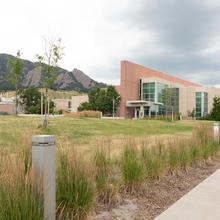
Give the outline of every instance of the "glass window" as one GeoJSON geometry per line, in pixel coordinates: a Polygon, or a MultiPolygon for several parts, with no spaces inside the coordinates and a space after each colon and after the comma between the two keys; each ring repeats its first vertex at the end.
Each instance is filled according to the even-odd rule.
{"type": "MultiPolygon", "coordinates": [[[[153,106],[154,108],[152,109],[151,107],[152,115],[164,115],[166,111],[169,114],[173,113],[172,112],[172,107],[174,111],[174,114],[177,114],[179,111],[179,90],[178,88],[168,88],[168,87],[168,85],[162,83],[156,82],[147,82],[149,83],[144,83],[142,84],[143,90],[142,89],[143,95],[141,96],[143,99],[144,100],[154,102],[159,102],[164,103],[164,106],[153,106]],[[172,95],[171,94],[169,105],[167,103],[167,107],[165,104],[166,104],[165,98],[169,99],[166,97],[167,87],[172,95]]],[[[147,110],[145,110],[145,113],[147,113],[147,110]]]]}
{"type": "Polygon", "coordinates": [[[196,119],[199,119],[204,116],[208,113],[208,93],[206,92],[196,92],[196,119]]]}

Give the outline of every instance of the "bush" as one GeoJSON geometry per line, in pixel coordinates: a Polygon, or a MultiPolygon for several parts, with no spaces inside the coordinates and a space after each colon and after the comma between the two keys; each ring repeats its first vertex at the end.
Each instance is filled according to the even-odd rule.
{"type": "Polygon", "coordinates": [[[40,106],[38,105],[35,106],[33,105],[29,107],[25,110],[29,113],[32,114],[38,114],[39,112],[40,106]]]}
{"type": "Polygon", "coordinates": [[[0,112],[0,115],[9,115],[9,113],[7,112],[0,112]]]}
{"type": "Polygon", "coordinates": [[[211,114],[208,114],[200,118],[200,120],[208,120],[213,121],[214,120],[211,114]]]}
{"type": "Polygon", "coordinates": [[[63,114],[63,110],[61,109],[59,109],[58,112],[59,115],[63,114]]]}
{"type": "Polygon", "coordinates": [[[101,116],[101,112],[97,111],[83,111],[79,112],[71,113],[66,113],[66,111],[64,115],[70,117],[85,117],[100,118],[101,116]]]}

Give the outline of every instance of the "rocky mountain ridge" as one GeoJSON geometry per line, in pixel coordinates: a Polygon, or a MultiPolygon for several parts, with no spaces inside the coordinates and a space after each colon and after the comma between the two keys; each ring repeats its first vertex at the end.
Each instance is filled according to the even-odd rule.
{"type": "MultiPolygon", "coordinates": [[[[66,70],[60,67],[56,68],[57,77],[56,81],[51,85],[52,89],[61,90],[68,90],[87,91],[92,88],[96,87],[100,87],[105,88],[107,85],[103,83],[100,83],[92,79],[87,75],[80,70],[76,69],[76,68],[71,71],[66,70]]],[[[36,64],[38,63],[34,63],[28,60],[26,60],[20,59],[22,60],[24,64],[23,68],[22,73],[19,79],[19,87],[33,87],[42,88],[42,74],[37,71],[36,68],[36,64]]],[[[10,90],[14,89],[14,86],[10,84],[7,80],[7,70],[8,72],[7,63],[7,58],[11,58],[14,61],[15,57],[11,55],[7,54],[0,54],[0,90],[10,90]]]]}

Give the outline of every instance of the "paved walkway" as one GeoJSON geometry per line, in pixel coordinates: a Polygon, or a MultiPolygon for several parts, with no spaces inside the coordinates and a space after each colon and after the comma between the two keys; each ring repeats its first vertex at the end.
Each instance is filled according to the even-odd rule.
{"type": "Polygon", "coordinates": [[[176,202],[159,216],[154,219],[157,220],[220,220],[220,168],[217,171],[194,188],[180,199],[176,202]]]}

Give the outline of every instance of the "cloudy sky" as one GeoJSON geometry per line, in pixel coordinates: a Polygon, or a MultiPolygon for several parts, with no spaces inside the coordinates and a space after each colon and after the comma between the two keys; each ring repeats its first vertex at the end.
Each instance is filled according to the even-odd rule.
{"type": "Polygon", "coordinates": [[[15,55],[19,48],[22,52],[22,58],[36,61],[36,53],[43,53],[43,37],[52,38],[61,37],[65,55],[59,65],[68,70],[78,68],[95,80],[113,84],[119,84],[120,78],[120,60],[127,60],[191,81],[207,85],[215,85],[220,84],[220,0],[98,0],[18,0],[1,1],[0,21],[1,19],[0,52],[15,55]]]}

